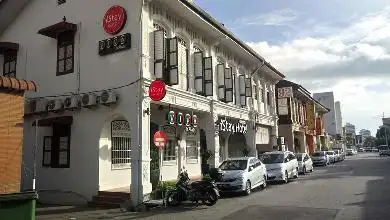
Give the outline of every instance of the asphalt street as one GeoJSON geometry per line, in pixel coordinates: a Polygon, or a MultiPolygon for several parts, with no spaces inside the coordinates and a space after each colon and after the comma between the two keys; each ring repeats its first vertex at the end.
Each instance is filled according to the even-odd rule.
{"type": "Polygon", "coordinates": [[[176,208],[157,209],[143,213],[124,213],[117,210],[82,211],[75,213],[70,213],[55,215],[38,215],[38,219],[71,219],[75,220],[84,219],[141,219],[145,220],[152,219],[164,220],[169,219],[219,219],[223,220],[244,219],[302,220],[340,220],[344,219],[363,220],[390,220],[390,157],[379,157],[377,153],[362,153],[358,155],[347,157],[345,161],[334,164],[327,167],[316,167],[315,171],[287,184],[278,184],[268,185],[267,189],[254,192],[249,196],[230,196],[226,198],[221,198],[215,206],[211,207],[186,205],[176,208]]]}

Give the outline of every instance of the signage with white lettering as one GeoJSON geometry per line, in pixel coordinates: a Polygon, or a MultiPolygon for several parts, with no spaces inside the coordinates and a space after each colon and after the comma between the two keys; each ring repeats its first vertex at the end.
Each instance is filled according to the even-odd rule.
{"type": "Polygon", "coordinates": [[[245,121],[241,120],[236,123],[234,123],[229,121],[225,118],[221,118],[219,121],[219,123],[218,128],[219,126],[219,131],[234,133],[239,133],[246,134],[247,132],[247,125],[245,121]]]}
{"type": "Polygon", "coordinates": [[[288,98],[293,97],[293,91],[292,87],[281,87],[283,88],[278,88],[278,98],[288,98]]]}

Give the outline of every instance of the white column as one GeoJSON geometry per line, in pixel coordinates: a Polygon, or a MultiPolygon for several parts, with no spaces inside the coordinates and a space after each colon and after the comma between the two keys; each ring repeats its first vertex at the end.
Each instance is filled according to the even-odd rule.
{"type": "Polygon", "coordinates": [[[250,151],[249,156],[252,156],[257,157],[257,151],[255,141],[256,130],[254,118],[253,119],[248,121],[247,128],[247,132],[245,135],[246,139],[246,143],[249,151],[250,151]]]}
{"type": "Polygon", "coordinates": [[[216,134],[216,130],[215,126],[218,119],[218,115],[214,114],[210,114],[204,119],[207,120],[207,124],[208,124],[205,129],[207,142],[207,149],[212,151],[214,153],[211,157],[208,162],[209,163],[211,168],[218,167],[219,165],[219,153],[220,147],[219,138],[219,134],[216,134]]]}
{"type": "MultiPolygon", "coordinates": [[[[188,83],[189,89],[187,90],[195,94],[194,81],[194,51],[193,44],[190,44],[190,46],[188,50],[189,55],[188,64],[188,68],[187,75],[188,73],[189,85],[188,83]]],[[[205,54],[204,55],[205,57],[205,54]]]]}
{"type": "Polygon", "coordinates": [[[132,122],[136,122],[133,130],[135,135],[133,138],[132,144],[133,144],[131,153],[132,159],[131,163],[132,167],[131,172],[131,198],[133,207],[134,207],[142,203],[144,199],[144,197],[152,191],[152,185],[150,182],[150,115],[145,111],[150,109],[150,101],[146,99],[145,88],[140,87],[140,94],[139,98],[140,102],[137,103],[138,109],[138,114],[135,114],[128,116],[133,119],[132,122]]]}

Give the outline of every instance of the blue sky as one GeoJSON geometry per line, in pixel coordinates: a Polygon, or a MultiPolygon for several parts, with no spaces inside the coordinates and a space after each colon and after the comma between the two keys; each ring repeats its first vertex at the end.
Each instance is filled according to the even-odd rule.
{"type": "Polygon", "coordinates": [[[286,75],[288,80],[292,80],[301,84],[313,92],[334,91],[336,100],[341,101],[343,118],[343,124],[349,122],[356,125],[357,129],[367,128],[375,134],[377,127],[380,123],[378,116],[383,113],[390,118],[390,2],[386,0],[341,0],[316,1],[310,0],[289,1],[285,0],[270,0],[266,1],[252,0],[195,0],[195,2],[226,26],[241,39],[245,41],[260,54],[286,75]]]}

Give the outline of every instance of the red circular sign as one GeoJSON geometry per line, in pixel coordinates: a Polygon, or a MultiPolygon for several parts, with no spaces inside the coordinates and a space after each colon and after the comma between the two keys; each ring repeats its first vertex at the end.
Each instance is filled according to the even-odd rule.
{"type": "Polygon", "coordinates": [[[158,131],[154,134],[153,141],[156,147],[160,149],[160,150],[164,148],[166,144],[167,140],[167,138],[166,134],[162,131],[158,131]]]}
{"type": "Polygon", "coordinates": [[[126,12],[124,8],[120,6],[115,5],[108,9],[106,13],[105,14],[103,21],[103,27],[106,32],[112,35],[119,33],[123,28],[125,24],[127,19],[126,16],[126,12]]]}
{"type": "Polygon", "coordinates": [[[164,82],[159,80],[156,80],[152,82],[149,87],[149,97],[154,101],[160,101],[165,97],[166,93],[166,86],[164,82]]]}

